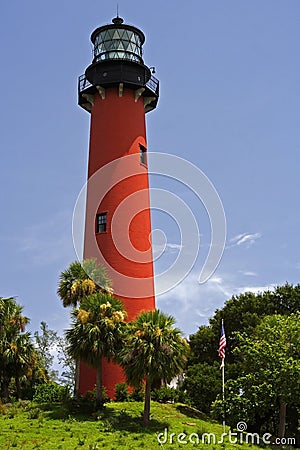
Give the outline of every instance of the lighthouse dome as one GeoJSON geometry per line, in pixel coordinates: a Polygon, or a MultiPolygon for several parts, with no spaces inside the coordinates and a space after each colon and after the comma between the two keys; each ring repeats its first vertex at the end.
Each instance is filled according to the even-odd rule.
{"type": "Polygon", "coordinates": [[[94,47],[94,63],[109,59],[120,60],[128,60],[143,64],[142,53],[142,46],[145,40],[145,37],[141,30],[133,26],[129,25],[123,23],[123,18],[117,17],[112,20],[112,24],[106,25],[98,28],[93,32],[91,37],[94,47]]]}

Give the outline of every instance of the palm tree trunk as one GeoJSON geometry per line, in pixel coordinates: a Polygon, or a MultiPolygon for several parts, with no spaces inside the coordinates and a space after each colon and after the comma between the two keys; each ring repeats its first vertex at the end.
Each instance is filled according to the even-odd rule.
{"type": "Polygon", "coordinates": [[[287,404],[281,400],[280,401],[280,406],[279,421],[278,432],[278,436],[279,438],[283,438],[285,435],[286,417],[286,412],[287,404]]]}
{"type": "Polygon", "coordinates": [[[143,419],[143,423],[144,427],[147,427],[149,425],[150,419],[150,412],[151,392],[151,381],[148,376],[146,379],[145,393],[144,406],[143,419]]]}
{"type": "Polygon", "coordinates": [[[10,380],[6,378],[3,379],[2,388],[2,395],[5,403],[7,403],[9,400],[9,386],[10,380]]]}
{"type": "Polygon", "coordinates": [[[96,369],[96,401],[98,406],[103,406],[103,398],[102,379],[102,358],[100,355],[96,369]]]}
{"type": "Polygon", "coordinates": [[[18,401],[21,397],[21,393],[20,380],[19,376],[16,375],[15,378],[16,391],[17,399],[18,401]]]}

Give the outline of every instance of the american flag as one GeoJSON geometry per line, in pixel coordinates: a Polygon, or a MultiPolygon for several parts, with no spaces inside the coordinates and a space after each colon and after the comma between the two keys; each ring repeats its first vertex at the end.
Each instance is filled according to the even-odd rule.
{"type": "Polygon", "coordinates": [[[223,321],[222,319],[221,335],[219,343],[219,348],[218,352],[219,356],[222,360],[222,365],[224,362],[225,357],[226,339],[224,327],[223,321]]]}

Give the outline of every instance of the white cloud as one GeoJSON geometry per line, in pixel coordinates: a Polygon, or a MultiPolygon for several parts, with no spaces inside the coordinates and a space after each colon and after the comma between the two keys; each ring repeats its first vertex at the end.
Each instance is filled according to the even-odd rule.
{"type": "Polygon", "coordinates": [[[243,286],[235,288],[234,293],[236,295],[238,295],[247,292],[252,292],[256,294],[266,291],[273,291],[276,286],[276,284],[269,284],[271,285],[252,286],[243,286]]]}
{"type": "Polygon", "coordinates": [[[182,244],[170,243],[162,243],[164,244],[157,243],[153,242],[155,243],[152,243],[152,248],[154,260],[156,260],[162,256],[163,255],[168,255],[172,254],[177,253],[182,250],[183,246],[182,244]]]}
{"type": "Polygon", "coordinates": [[[246,233],[240,234],[234,237],[229,240],[229,245],[225,248],[230,248],[244,244],[246,244],[247,248],[254,244],[256,240],[262,237],[262,235],[259,231],[255,233],[246,233]]]}
{"type": "Polygon", "coordinates": [[[169,243],[165,246],[168,248],[173,249],[180,250],[184,247],[181,244],[169,243]]]}
{"type": "Polygon", "coordinates": [[[257,275],[257,273],[252,271],[244,271],[240,270],[239,273],[244,274],[242,275],[256,277],[257,275]]]}
{"type": "Polygon", "coordinates": [[[210,278],[210,283],[221,284],[222,284],[223,280],[223,278],[219,276],[214,276],[210,278]]]}
{"type": "Polygon", "coordinates": [[[204,284],[199,284],[198,279],[198,274],[194,270],[189,276],[173,289],[164,294],[157,297],[157,307],[174,316],[178,327],[187,335],[195,333],[200,325],[207,325],[210,317],[212,317],[217,309],[221,309],[226,301],[230,299],[233,295],[239,295],[246,292],[250,292],[257,293],[274,289],[275,284],[261,285],[255,285],[251,286],[250,282],[243,283],[243,274],[237,279],[235,275],[223,273],[217,273],[204,284]]]}
{"type": "Polygon", "coordinates": [[[228,289],[225,282],[221,276],[215,276],[203,284],[199,284],[198,280],[199,274],[194,272],[173,289],[162,295],[157,297],[157,307],[170,314],[176,318],[177,326],[187,335],[196,332],[199,326],[208,323],[208,319],[213,315],[216,309],[222,307],[225,300],[231,297],[232,293],[228,289]]]}

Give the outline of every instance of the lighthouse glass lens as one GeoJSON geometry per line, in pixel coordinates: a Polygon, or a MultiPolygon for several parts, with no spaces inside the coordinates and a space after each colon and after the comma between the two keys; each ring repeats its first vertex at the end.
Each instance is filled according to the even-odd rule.
{"type": "Polygon", "coordinates": [[[108,59],[126,59],[138,62],[142,62],[142,46],[140,36],[133,31],[119,28],[115,28],[102,31],[96,37],[94,47],[94,56],[97,61],[108,59]]]}

